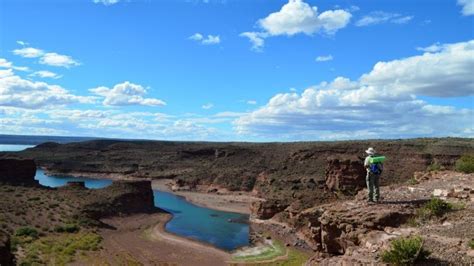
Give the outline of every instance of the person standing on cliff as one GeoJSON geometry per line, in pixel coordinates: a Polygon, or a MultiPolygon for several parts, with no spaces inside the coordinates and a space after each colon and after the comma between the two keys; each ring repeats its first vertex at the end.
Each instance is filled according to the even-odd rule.
{"type": "Polygon", "coordinates": [[[375,148],[369,147],[365,152],[369,155],[365,158],[364,165],[365,169],[366,167],[367,173],[366,178],[366,182],[368,190],[368,197],[367,201],[370,203],[375,202],[376,204],[379,200],[380,194],[379,183],[379,179],[383,169],[383,163],[373,163],[371,159],[375,157],[376,153],[375,148]]]}

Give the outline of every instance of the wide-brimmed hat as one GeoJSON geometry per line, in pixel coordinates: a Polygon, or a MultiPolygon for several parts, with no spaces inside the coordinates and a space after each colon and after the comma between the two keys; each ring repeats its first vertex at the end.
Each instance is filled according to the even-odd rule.
{"type": "Polygon", "coordinates": [[[365,152],[370,155],[374,155],[376,152],[374,148],[370,147],[365,151],[365,152]]]}

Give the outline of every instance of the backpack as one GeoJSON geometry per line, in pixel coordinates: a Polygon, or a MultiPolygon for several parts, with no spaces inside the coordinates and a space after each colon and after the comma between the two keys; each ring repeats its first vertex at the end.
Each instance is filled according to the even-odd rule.
{"type": "Polygon", "coordinates": [[[382,173],[383,169],[383,164],[381,163],[372,163],[368,166],[370,167],[370,172],[374,174],[378,174],[377,175],[382,173]]]}

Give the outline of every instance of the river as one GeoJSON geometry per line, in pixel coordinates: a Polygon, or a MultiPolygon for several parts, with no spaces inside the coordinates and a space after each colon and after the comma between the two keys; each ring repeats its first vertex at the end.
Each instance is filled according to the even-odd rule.
{"type": "MultiPolygon", "coordinates": [[[[165,229],[169,232],[181,236],[208,243],[224,250],[230,251],[249,244],[249,225],[240,221],[248,221],[248,215],[215,210],[195,205],[187,201],[182,197],[166,192],[154,190],[154,196],[155,206],[168,211],[173,214],[173,218],[166,224],[165,229]]],[[[41,185],[52,187],[57,187],[65,185],[68,181],[84,181],[86,186],[91,189],[100,189],[109,186],[113,181],[109,179],[99,178],[88,178],[65,176],[46,176],[43,170],[38,169],[35,178],[41,185]]],[[[19,151],[33,146],[25,145],[0,145],[0,151],[19,151]]]]}

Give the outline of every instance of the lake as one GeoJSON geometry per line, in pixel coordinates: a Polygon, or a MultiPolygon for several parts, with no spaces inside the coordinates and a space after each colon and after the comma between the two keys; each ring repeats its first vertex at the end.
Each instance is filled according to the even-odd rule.
{"type": "MultiPolygon", "coordinates": [[[[248,221],[248,215],[234,213],[215,210],[198,206],[187,201],[182,197],[166,192],[154,190],[154,196],[155,206],[168,211],[173,214],[173,218],[166,224],[165,228],[168,232],[188,238],[208,243],[222,249],[230,251],[249,244],[249,225],[240,221],[248,221]]],[[[111,184],[113,180],[107,179],[99,179],[65,176],[47,176],[42,169],[38,169],[35,178],[41,185],[52,187],[57,187],[65,185],[68,181],[84,181],[86,187],[93,189],[98,189],[103,188],[111,184]]],[[[33,146],[27,145],[6,145],[0,144],[0,151],[19,151],[33,146]]]]}

